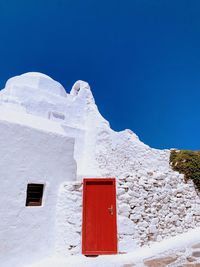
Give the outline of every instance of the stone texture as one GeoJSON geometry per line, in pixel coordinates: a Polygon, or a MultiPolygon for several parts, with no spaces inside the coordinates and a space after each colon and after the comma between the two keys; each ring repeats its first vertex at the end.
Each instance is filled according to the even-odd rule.
{"type": "MultiPolygon", "coordinates": [[[[199,198],[194,188],[193,184],[189,182],[186,184],[181,174],[175,174],[172,170],[168,170],[161,175],[157,169],[151,172],[143,170],[139,170],[131,174],[123,175],[116,177],[117,195],[118,241],[119,253],[129,252],[137,247],[152,243],[187,231],[198,226],[199,221],[199,217],[194,215],[199,198]],[[158,177],[162,176],[163,179],[152,178],[152,176],[158,177]],[[178,184],[182,184],[178,188],[174,186],[178,184]],[[149,182],[150,177],[150,186],[146,186],[149,182]]],[[[81,234],[82,212],[82,186],[81,182],[76,182],[69,184],[65,184],[60,206],[66,207],[64,212],[66,220],[63,224],[63,233],[64,239],[62,247],[67,246],[69,254],[75,254],[81,250],[81,234]],[[68,229],[71,229],[70,224],[72,224],[74,228],[76,244],[68,244],[68,229]],[[66,206],[70,206],[72,210],[68,210],[66,206]],[[79,243],[78,238],[77,233],[79,236],[79,243]]],[[[200,243],[195,245],[200,246],[200,243]]]]}
{"type": "Polygon", "coordinates": [[[197,260],[193,257],[191,256],[187,256],[189,257],[186,257],[186,260],[189,262],[193,262],[197,260]]]}
{"type": "Polygon", "coordinates": [[[144,262],[145,266],[150,267],[166,267],[167,265],[172,263],[176,261],[178,257],[175,254],[174,256],[170,256],[154,259],[145,260],[144,262]]]}
{"type": "Polygon", "coordinates": [[[200,248],[200,243],[198,243],[192,246],[193,249],[200,248]]]}
{"type": "MultiPolygon", "coordinates": [[[[177,235],[197,226],[198,221],[198,217],[194,215],[197,209],[196,204],[199,199],[199,197],[195,191],[193,184],[191,182],[185,183],[183,175],[175,173],[171,170],[167,170],[164,174],[156,170],[152,171],[138,170],[134,174],[129,174],[128,177],[124,177],[117,181],[117,186],[119,193],[121,189],[126,188],[126,194],[122,194],[118,197],[117,202],[119,214],[129,218],[129,222],[125,229],[129,227],[133,229],[125,234],[125,231],[120,231],[119,236],[119,244],[127,234],[131,234],[133,239],[137,242],[139,246],[150,243],[153,241],[160,241],[171,236],[177,235]],[[131,220],[134,227],[131,227],[131,220]],[[128,199],[127,195],[132,197],[128,199]],[[175,185],[179,185],[176,189],[175,185]]],[[[117,221],[122,221],[119,217],[117,221]]]]}
{"type": "Polygon", "coordinates": [[[189,264],[184,264],[180,266],[180,265],[176,267],[200,267],[200,263],[187,263],[189,264]]]}
{"type": "Polygon", "coordinates": [[[193,257],[200,257],[200,251],[194,251],[192,254],[193,257]]]}

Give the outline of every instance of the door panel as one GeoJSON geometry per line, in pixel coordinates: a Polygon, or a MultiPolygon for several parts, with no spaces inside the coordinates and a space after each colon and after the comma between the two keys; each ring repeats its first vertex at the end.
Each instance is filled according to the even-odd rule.
{"type": "Polygon", "coordinates": [[[115,179],[111,178],[103,178],[99,179],[95,178],[93,179],[84,179],[83,194],[83,215],[82,238],[82,253],[86,255],[111,254],[117,254],[117,238],[116,215],[116,196],[115,179]]]}

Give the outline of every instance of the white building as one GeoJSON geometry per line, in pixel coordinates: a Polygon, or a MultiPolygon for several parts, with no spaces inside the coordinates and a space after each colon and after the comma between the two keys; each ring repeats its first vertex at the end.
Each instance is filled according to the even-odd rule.
{"type": "Polygon", "coordinates": [[[186,230],[200,225],[198,205],[200,201],[192,183],[185,183],[182,175],[172,171],[169,165],[169,150],[156,150],[142,143],[134,133],[129,130],[118,132],[111,130],[108,122],[100,115],[89,86],[86,82],[77,81],[68,95],[62,85],[42,73],[27,73],[8,80],[5,87],[0,93],[0,196],[1,200],[0,213],[0,265],[4,267],[18,266],[35,261],[53,253],[72,254],[80,253],[89,254],[102,254],[131,251],[136,247],[154,241],[158,241],[186,230]],[[93,218],[101,217],[97,224],[101,226],[101,244],[109,244],[109,234],[105,232],[112,227],[115,242],[106,248],[98,246],[91,251],[88,248],[97,241],[89,238],[88,226],[89,212],[96,212],[98,205],[99,198],[101,207],[93,218]],[[108,195],[113,195],[111,199],[105,197],[108,184],[115,186],[115,179],[101,179],[111,177],[116,178],[117,188],[117,197],[112,189],[108,195]],[[100,179],[90,179],[84,180],[84,210],[82,222],[82,182],[84,178],[102,178],[100,179]],[[91,198],[96,204],[91,205],[91,198]],[[96,193],[91,190],[92,185],[96,193]],[[105,214],[103,211],[105,204],[105,214]]]}

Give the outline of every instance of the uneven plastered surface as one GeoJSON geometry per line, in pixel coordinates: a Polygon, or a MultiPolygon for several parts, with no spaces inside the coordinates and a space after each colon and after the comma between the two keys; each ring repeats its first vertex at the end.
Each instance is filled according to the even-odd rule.
{"type": "Polygon", "coordinates": [[[3,246],[4,261],[11,250],[13,254],[12,259],[16,261],[19,250],[27,252],[22,260],[35,260],[42,257],[50,251],[56,251],[63,255],[80,253],[81,249],[82,199],[82,177],[116,177],[117,181],[118,229],[119,251],[124,252],[131,251],[136,247],[166,238],[199,226],[199,197],[193,186],[192,182],[185,183],[182,175],[171,170],[169,163],[169,150],[160,150],[151,148],[140,141],[138,137],[130,130],[116,132],[111,129],[108,122],[103,118],[99,112],[88,84],[82,81],[76,82],[70,93],[66,93],[62,85],[43,74],[37,73],[28,73],[13,78],[7,82],[6,86],[0,93],[0,128],[8,127],[8,133],[1,134],[0,141],[2,145],[1,175],[4,185],[2,193],[5,202],[11,203],[0,212],[13,216],[19,216],[13,212],[13,204],[16,210],[24,210],[25,187],[29,178],[45,182],[50,191],[46,191],[44,206],[35,213],[36,209],[32,209],[30,214],[26,215],[22,211],[18,226],[12,224],[10,219],[10,233],[0,224],[0,237],[4,236],[9,244],[12,235],[27,228],[27,242],[23,243],[17,234],[18,246],[3,246]],[[29,216],[33,219],[34,231],[26,221],[29,216]],[[16,161],[13,166],[13,154],[17,147],[16,161]],[[4,193],[8,187],[13,192],[10,196],[4,193]],[[44,231],[50,233],[45,237],[39,233],[44,231]],[[41,248],[40,253],[36,253],[38,244],[41,248]],[[19,196],[15,201],[14,192],[19,196]]]}
{"type": "Polygon", "coordinates": [[[25,126],[4,121],[0,121],[0,159],[0,197],[1,201],[0,210],[0,266],[6,267],[19,266],[23,263],[28,263],[48,255],[54,252],[55,240],[56,208],[59,186],[62,182],[76,179],[76,164],[73,157],[74,147],[74,139],[61,135],[56,134],[51,132],[41,131],[25,126]],[[40,183],[44,184],[44,192],[42,206],[36,207],[25,207],[27,183],[40,183]]]}

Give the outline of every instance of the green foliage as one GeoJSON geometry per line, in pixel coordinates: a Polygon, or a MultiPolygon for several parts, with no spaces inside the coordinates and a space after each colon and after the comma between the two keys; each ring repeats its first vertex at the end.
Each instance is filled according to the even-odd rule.
{"type": "Polygon", "coordinates": [[[200,190],[200,151],[184,150],[171,150],[170,159],[170,163],[173,169],[174,170],[179,172],[180,173],[184,174],[186,180],[191,179],[192,179],[194,183],[198,190],[200,190]]]}

